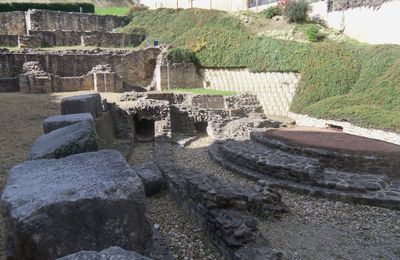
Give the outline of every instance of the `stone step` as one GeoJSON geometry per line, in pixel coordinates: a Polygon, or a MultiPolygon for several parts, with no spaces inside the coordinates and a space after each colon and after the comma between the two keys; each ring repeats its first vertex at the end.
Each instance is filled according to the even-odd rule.
{"type": "Polygon", "coordinates": [[[342,171],[335,169],[318,167],[318,160],[315,158],[311,158],[303,156],[295,155],[267,147],[252,141],[239,142],[231,140],[216,142],[208,148],[212,159],[224,168],[254,181],[265,180],[273,187],[277,187],[304,193],[311,194],[335,200],[373,205],[377,206],[400,209],[400,181],[391,179],[384,175],[360,174],[342,171]],[[301,168],[303,164],[303,173],[301,168]]]}
{"type": "Polygon", "coordinates": [[[382,156],[375,154],[368,155],[364,154],[352,154],[341,151],[341,152],[321,148],[309,147],[299,144],[282,140],[265,135],[264,132],[255,131],[250,134],[250,139],[268,148],[277,149],[292,154],[314,158],[318,158],[322,168],[333,168],[339,170],[362,173],[381,174],[385,174],[392,173],[389,175],[400,175],[400,166],[399,162],[390,156],[382,156]]]}

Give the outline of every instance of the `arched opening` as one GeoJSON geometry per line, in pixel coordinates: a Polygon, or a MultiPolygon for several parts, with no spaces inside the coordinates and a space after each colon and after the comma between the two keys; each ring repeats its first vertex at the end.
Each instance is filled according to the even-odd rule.
{"type": "Polygon", "coordinates": [[[147,117],[143,117],[141,118],[137,118],[135,121],[135,139],[139,141],[150,141],[154,140],[155,134],[155,126],[154,119],[152,118],[147,117]]]}
{"type": "Polygon", "coordinates": [[[196,128],[197,135],[202,136],[207,136],[208,134],[207,132],[208,122],[195,122],[194,124],[195,130],[196,128]]]}

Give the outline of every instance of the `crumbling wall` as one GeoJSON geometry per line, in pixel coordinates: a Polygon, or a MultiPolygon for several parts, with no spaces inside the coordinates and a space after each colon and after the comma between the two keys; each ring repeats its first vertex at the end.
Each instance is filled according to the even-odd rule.
{"type": "Polygon", "coordinates": [[[25,16],[25,12],[21,11],[16,11],[12,12],[0,12],[0,35],[21,35],[26,34],[25,16]]]}
{"type": "Polygon", "coordinates": [[[199,88],[203,87],[203,80],[201,76],[198,71],[197,67],[192,63],[177,63],[173,64],[163,64],[160,68],[160,83],[156,85],[160,88],[157,90],[162,90],[176,88],[199,88]]]}
{"type": "Polygon", "coordinates": [[[122,16],[103,15],[99,15],[86,13],[82,13],[64,12],[44,10],[29,10],[27,13],[30,23],[27,24],[27,30],[39,30],[43,31],[60,30],[87,31],[111,31],[116,28],[126,25],[128,21],[126,17],[122,16]]]}
{"type": "Polygon", "coordinates": [[[16,35],[0,35],[0,46],[3,46],[14,47],[18,46],[18,36],[16,35]]]}
{"type": "Polygon", "coordinates": [[[109,64],[117,76],[121,78],[124,90],[128,91],[136,87],[143,88],[150,84],[152,80],[157,56],[159,52],[159,48],[149,48],[131,52],[121,51],[101,51],[97,50],[89,51],[66,51],[46,52],[38,51],[18,52],[0,51],[0,79],[5,78],[13,78],[23,73],[22,69],[24,62],[34,61],[38,61],[45,72],[62,77],[79,77],[85,75],[92,70],[92,68],[100,64],[109,64]]]}

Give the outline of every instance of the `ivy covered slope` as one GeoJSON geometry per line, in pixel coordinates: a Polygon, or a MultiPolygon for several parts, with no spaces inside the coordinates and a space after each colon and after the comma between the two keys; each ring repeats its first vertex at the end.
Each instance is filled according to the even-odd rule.
{"type": "Polygon", "coordinates": [[[251,32],[258,31],[245,26],[239,16],[213,10],[189,9],[185,10],[157,9],[159,10],[139,11],[133,13],[131,23],[124,29],[125,33],[142,27],[146,30],[148,41],[157,40],[171,44],[175,48],[186,48],[193,51],[201,65],[207,67],[247,67],[253,71],[292,71],[301,73],[302,78],[291,108],[292,111],[316,117],[348,121],[363,127],[369,127],[400,132],[400,46],[390,45],[381,45],[375,46],[357,43],[353,41],[339,42],[326,41],[321,43],[304,43],[293,41],[280,40],[264,36],[258,36],[251,32]]]}

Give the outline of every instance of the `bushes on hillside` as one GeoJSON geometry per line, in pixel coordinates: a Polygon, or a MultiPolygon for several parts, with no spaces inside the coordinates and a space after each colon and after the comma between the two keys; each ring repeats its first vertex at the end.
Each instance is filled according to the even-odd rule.
{"type": "Polygon", "coordinates": [[[279,5],[281,7],[283,14],[288,20],[288,22],[293,23],[293,22],[298,23],[302,23],[306,21],[308,17],[307,14],[311,9],[311,7],[308,1],[306,0],[287,0],[285,1],[279,5]]]}
{"type": "Polygon", "coordinates": [[[193,63],[197,66],[199,66],[199,62],[196,56],[193,52],[188,49],[184,48],[176,48],[168,50],[167,55],[167,59],[172,63],[189,63],[189,62],[193,63]]]}
{"type": "Polygon", "coordinates": [[[264,10],[263,10],[262,14],[267,18],[270,19],[274,17],[275,16],[281,15],[281,9],[277,6],[272,6],[274,7],[270,7],[264,10]]]}
{"type": "Polygon", "coordinates": [[[324,39],[324,35],[320,33],[320,29],[318,25],[314,24],[313,24],[309,26],[306,31],[306,35],[307,39],[311,42],[318,42],[324,39]]]}
{"type": "Polygon", "coordinates": [[[22,3],[0,3],[0,12],[22,11],[26,11],[30,9],[40,9],[56,11],[75,12],[81,12],[81,8],[84,13],[95,13],[95,8],[94,4],[88,3],[26,3],[20,2],[22,3]]]}

